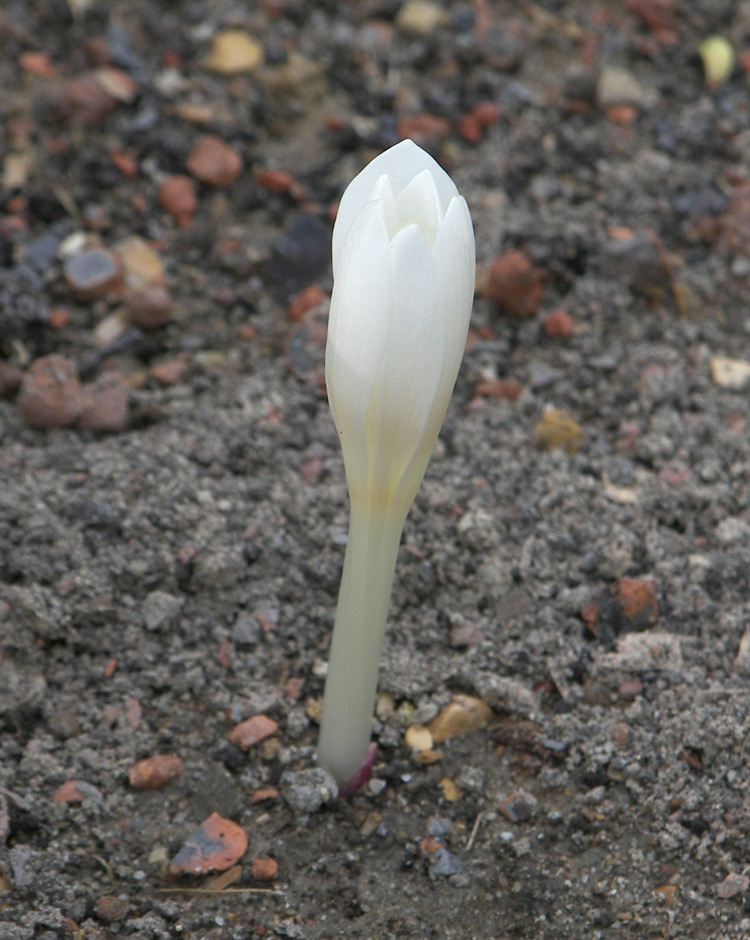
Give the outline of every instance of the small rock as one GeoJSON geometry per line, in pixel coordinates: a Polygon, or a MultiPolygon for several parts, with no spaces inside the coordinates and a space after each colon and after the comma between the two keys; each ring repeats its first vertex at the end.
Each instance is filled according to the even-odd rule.
{"type": "Polygon", "coordinates": [[[710,368],[711,376],[715,384],[721,387],[739,390],[743,389],[750,380],[750,362],[726,357],[713,357],[710,361],[710,368]]]}
{"type": "Polygon", "coordinates": [[[85,398],[73,363],[61,356],[54,355],[41,358],[35,361],[24,375],[18,402],[24,420],[31,426],[41,428],[53,428],[71,426],[78,418],[85,404],[85,398]]]}
{"type": "Polygon", "coordinates": [[[537,800],[533,795],[525,791],[520,790],[512,794],[500,803],[499,807],[504,816],[512,822],[516,823],[528,821],[535,814],[537,806],[537,800]]]}
{"type": "Polygon", "coordinates": [[[145,628],[150,632],[169,631],[175,627],[182,609],[182,602],[180,598],[163,591],[156,590],[149,593],[144,600],[142,610],[145,628]]]}
{"type": "Polygon", "coordinates": [[[176,359],[165,362],[159,363],[151,367],[149,373],[152,378],[161,385],[166,387],[178,384],[185,381],[190,374],[191,368],[190,363],[184,359],[176,359]]]}
{"type": "Polygon", "coordinates": [[[130,785],[135,789],[142,790],[155,790],[161,788],[184,772],[184,762],[179,756],[171,754],[163,754],[153,756],[140,761],[130,767],[128,772],[130,785]]]}
{"type": "Polygon", "coordinates": [[[279,729],[278,723],[263,714],[252,717],[235,726],[230,735],[230,742],[242,750],[247,750],[252,746],[278,733],[279,729]]]}
{"type": "Polygon", "coordinates": [[[462,794],[460,788],[451,778],[447,777],[441,780],[438,784],[442,792],[444,799],[448,802],[456,802],[461,798],[462,794]]]}
{"type": "Polygon", "coordinates": [[[483,700],[467,695],[456,695],[453,701],[441,711],[439,715],[431,721],[428,727],[435,744],[439,744],[450,739],[462,736],[479,729],[489,722],[493,714],[492,710],[483,700]]]}
{"type": "Polygon", "coordinates": [[[491,266],[482,295],[488,300],[500,306],[513,316],[520,318],[529,318],[537,315],[543,298],[542,272],[533,266],[528,257],[522,251],[513,251],[497,257],[491,266]]]}
{"type": "Polygon", "coordinates": [[[523,385],[513,380],[501,379],[489,380],[491,381],[480,382],[476,387],[475,391],[478,396],[490,398],[504,399],[510,401],[514,401],[520,396],[523,391],[523,385]]]}
{"type": "Polygon", "coordinates": [[[162,327],[169,322],[173,308],[173,303],[171,295],[165,288],[157,286],[150,286],[128,291],[125,297],[125,307],[128,319],[131,324],[147,331],[162,327]]]}
{"type": "Polygon", "coordinates": [[[546,335],[550,338],[558,338],[569,339],[573,334],[574,325],[572,317],[566,312],[562,310],[558,310],[548,315],[544,321],[543,328],[546,335]]]}
{"type": "Polygon", "coordinates": [[[191,177],[184,175],[176,175],[170,177],[162,183],[158,194],[159,203],[177,222],[181,228],[187,228],[192,224],[198,206],[195,182],[191,177]]]}
{"type": "Polygon", "coordinates": [[[125,282],[128,289],[134,291],[150,286],[162,286],[164,282],[164,265],[159,255],[145,240],[138,236],[130,236],[118,242],[113,249],[119,258],[124,270],[125,282]]]}
{"type": "Polygon", "coordinates": [[[94,74],[87,74],[75,79],[72,79],[65,83],[57,101],[57,106],[63,117],[75,123],[88,127],[92,127],[98,125],[117,108],[118,102],[98,81],[94,74]]]}
{"type": "Polygon", "coordinates": [[[104,92],[117,102],[127,104],[133,103],[138,93],[137,85],[129,75],[120,69],[106,66],[98,69],[94,72],[94,79],[104,92]]]}
{"type": "Polygon", "coordinates": [[[438,4],[427,0],[406,0],[398,12],[395,22],[397,27],[408,36],[415,37],[427,37],[438,28],[447,22],[447,14],[438,4]]]}
{"type": "Polygon", "coordinates": [[[596,92],[598,105],[604,109],[620,105],[632,105],[644,108],[649,102],[649,97],[633,74],[626,69],[615,67],[604,67],[598,79],[596,92]]]}
{"type": "Polygon", "coordinates": [[[117,259],[114,255],[103,249],[98,248],[81,252],[67,259],[64,265],[64,275],[69,288],[74,296],[81,301],[90,302],[120,290],[123,284],[122,271],[117,259]]]}
{"type": "Polygon", "coordinates": [[[743,874],[730,872],[723,881],[717,886],[716,891],[718,897],[725,899],[731,898],[746,892],[750,886],[750,876],[743,874]]]}
{"type": "Polygon", "coordinates": [[[205,62],[205,67],[212,71],[225,75],[232,75],[255,72],[263,65],[264,57],[264,50],[261,43],[249,35],[246,31],[239,29],[228,29],[217,34],[214,38],[209,56],[205,62]]]}
{"type": "Polygon", "coordinates": [[[432,749],[433,745],[433,739],[430,730],[426,727],[419,725],[411,725],[407,730],[405,734],[405,743],[413,750],[420,752],[428,751],[432,749]]]}
{"type": "Polygon", "coordinates": [[[57,790],[52,798],[53,802],[58,803],[66,803],[81,802],[88,799],[98,804],[103,803],[103,796],[100,790],[95,786],[84,781],[76,780],[70,780],[57,790]]]}
{"type": "Polygon", "coordinates": [[[294,297],[287,311],[287,316],[289,320],[296,321],[302,318],[302,316],[310,310],[323,304],[326,300],[326,296],[318,285],[311,285],[303,290],[294,297]]]}
{"type": "Polygon", "coordinates": [[[706,85],[709,90],[713,90],[725,84],[731,76],[735,66],[736,58],[733,46],[727,39],[721,36],[711,36],[703,41],[700,45],[699,50],[704,69],[706,85]]]}
{"type": "Polygon", "coordinates": [[[291,807],[298,812],[311,813],[316,811],[326,804],[336,799],[338,795],[338,788],[334,779],[329,772],[321,768],[316,768],[297,772],[287,771],[282,775],[280,784],[282,796],[291,807]]]}
{"type": "Polygon", "coordinates": [[[126,898],[118,897],[111,895],[107,895],[98,899],[96,906],[96,918],[103,923],[109,924],[127,917],[130,911],[130,904],[126,898]]]}
{"type": "Polygon", "coordinates": [[[213,812],[191,836],[182,847],[172,861],[172,865],[184,872],[202,874],[211,871],[224,871],[233,866],[246,852],[248,843],[247,836],[243,829],[233,822],[213,812]]]}
{"type": "Polygon", "coordinates": [[[430,866],[430,875],[447,877],[459,874],[464,871],[464,863],[453,854],[447,848],[440,848],[433,854],[430,866]]]}
{"type": "Polygon", "coordinates": [[[551,409],[545,412],[533,430],[533,440],[534,446],[541,450],[548,451],[555,449],[561,449],[571,455],[578,453],[585,443],[585,432],[570,414],[560,409],[551,409]]]}
{"type": "Polygon", "coordinates": [[[231,186],[243,171],[244,165],[240,154],[220,138],[212,135],[208,135],[201,138],[192,149],[187,162],[187,168],[190,173],[206,185],[222,188],[231,186]]]}
{"type": "Polygon", "coordinates": [[[127,428],[129,420],[129,394],[127,385],[124,379],[119,373],[112,371],[104,374],[89,386],[84,388],[84,404],[76,423],[79,429],[101,432],[122,432],[127,428]]]}
{"type": "Polygon", "coordinates": [[[264,858],[257,858],[253,861],[251,870],[252,876],[255,881],[274,881],[278,876],[278,862],[269,856],[264,858]]]}

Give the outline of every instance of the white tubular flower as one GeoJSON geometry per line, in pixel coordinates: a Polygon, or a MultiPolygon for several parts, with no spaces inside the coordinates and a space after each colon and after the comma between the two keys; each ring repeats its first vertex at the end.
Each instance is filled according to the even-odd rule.
{"type": "Polygon", "coordinates": [[[421,483],[447,409],[465,347],[475,283],[474,235],[468,208],[452,180],[430,156],[408,139],[378,156],[350,184],[342,198],[333,234],[333,287],[326,352],[326,380],[330,405],[341,442],[351,505],[349,534],[326,685],[319,752],[320,761],[344,785],[358,773],[367,757],[378,670],[398,546],[405,518],[421,483]]]}

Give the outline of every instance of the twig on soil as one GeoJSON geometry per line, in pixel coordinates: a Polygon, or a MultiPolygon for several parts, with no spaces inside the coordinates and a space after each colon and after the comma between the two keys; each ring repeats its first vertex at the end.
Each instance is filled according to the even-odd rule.
{"type": "Polygon", "coordinates": [[[254,893],[282,896],[282,892],[272,888],[260,889],[262,888],[228,888],[219,890],[208,888],[188,888],[174,886],[176,887],[154,889],[156,893],[176,893],[217,895],[254,893]]]}
{"type": "Polygon", "coordinates": [[[476,817],[468,840],[466,844],[466,851],[470,851],[473,845],[476,836],[478,831],[479,826],[483,817],[483,813],[479,812],[476,817]]]}

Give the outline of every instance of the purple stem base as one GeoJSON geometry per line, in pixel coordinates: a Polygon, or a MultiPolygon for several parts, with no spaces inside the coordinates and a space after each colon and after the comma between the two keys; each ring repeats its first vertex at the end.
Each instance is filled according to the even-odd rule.
{"type": "Polygon", "coordinates": [[[377,747],[375,743],[370,743],[366,757],[362,765],[349,780],[340,785],[339,790],[339,796],[343,798],[360,789],[370,779],[377,754],[377,747]]]}

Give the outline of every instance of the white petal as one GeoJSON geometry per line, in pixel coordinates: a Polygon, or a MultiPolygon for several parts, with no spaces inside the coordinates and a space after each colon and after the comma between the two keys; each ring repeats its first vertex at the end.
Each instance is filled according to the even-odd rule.
{"type": "Polygon", "coordinates": [[[456,186],[448,175],[431,156],[411,141],[407,139],[383,152],[367,165],[350,183],[342,196],[337,215],[333,238],[333,250],[334,266],[342,245],[347,238],[356,216],[371,197],[379,178],[384,175],[389,177],[392,192],[396,199],[413,178],[426,169],[433,176],[443,216],[451,200],[457,193],[456,186]]]}
{"type": "Polygon", "coordinates": [[[338,261],[330,308],[326,349],[326,379],[330,405],[344,451],[348,474],[363,476],[362,462],[366,460],[365,417],[371,394],[385,354],[393,318],[393,270],[391,262],[391,249],[380,204],[372,201],[358,216],[338,261]]]}
{"type": "Polygon", "coordinates": [[[475,287],[475,243],[473,229],[467,204],[462,196],[457,196],[451,201],[432,250],[439,283],[437,290],[446,311],[446,360],[443,370],[443,381],[449,388],[446,396],[450,396],[464,351],[472,307],[475,287]]]}
{"type": "Polygon", "coordinates": [[[436,279],[433,259],[418,226],[411,225],[401,231],[392,242],[394,278],[394,310],[393,323],[367,415],[367,435],[371,493],[393,492],[398,485],[422,436],[439,383],[445,343],[445,326],[438,313],[439,302],[435,294],[436,279]]]}
{"type": "MultiPolygon", "coordinates": [[[[439,199],[433,175],[428,170],[424,170],[413,178],[398,196],[395,202],[397,224],[399,229],[413,223],[419,224],[428,247],[433,247],[442,218],[442,213],[439,199]]],[[[389,229],[392,237],[396,234],[390,227],[389,229]]]]}

